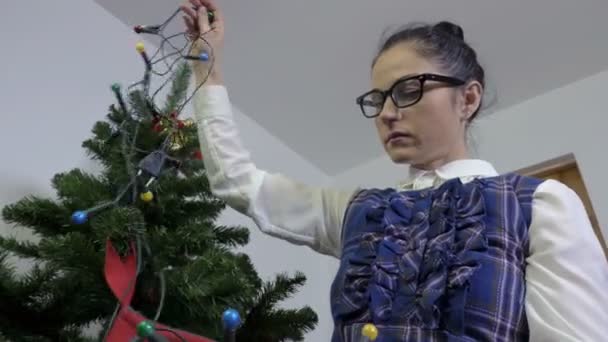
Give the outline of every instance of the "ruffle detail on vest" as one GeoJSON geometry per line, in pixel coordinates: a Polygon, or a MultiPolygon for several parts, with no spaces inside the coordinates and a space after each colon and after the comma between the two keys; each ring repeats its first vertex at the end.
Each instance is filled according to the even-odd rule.
{"type": "Polygon", "coordinates": [[[445,328],[452,333],[461,334],[464,329],[464,311],[470,278],[480,266],[477,256],[487,250],[484,219],[486,213],[484,199],[479,186],[472,184],[464,185],[458,180],[452,180],[435,190],[416,192],[394,192],[369,207],[365,215],[366,233],[361,235],[357,251],[348,261],[344,282],[344,299],[348,301],[352,314],[365,310],[370,312],[372,321],[378,324],[405,324],[434,329],[445,328]]]}

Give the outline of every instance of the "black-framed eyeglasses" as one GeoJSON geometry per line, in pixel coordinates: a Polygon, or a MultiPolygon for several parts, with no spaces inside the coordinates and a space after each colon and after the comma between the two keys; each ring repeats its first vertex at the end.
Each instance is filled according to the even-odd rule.
{"type": "Polygon", "coordinates": [[[356,103],[359,105],[364,116],[368,118],[373,118],[379,115],[382,110],[386,100],[389,95],[396,107],[402,109],[413,105],[420,101],[423,95],[425,82],[430,81],[445,83],[450,86],[457,87],[466,83],[462,80],[452,77],[441,75],[426,73],[418,75],[405,77],[398,80],[387,90],[383,91],[378,89],[371,90],[356,98],[356,103]]]}

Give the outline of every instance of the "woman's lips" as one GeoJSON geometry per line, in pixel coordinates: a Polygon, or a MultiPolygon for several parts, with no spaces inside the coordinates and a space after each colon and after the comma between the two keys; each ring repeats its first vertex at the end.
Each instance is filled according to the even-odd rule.
{"type": "Polygon", "coordinates": [[[404,143],[409,142],[413,139],[412,135],[404,132],[393,132],[387,137],[386,142],[387,144],[398,143],[404,143]]]}

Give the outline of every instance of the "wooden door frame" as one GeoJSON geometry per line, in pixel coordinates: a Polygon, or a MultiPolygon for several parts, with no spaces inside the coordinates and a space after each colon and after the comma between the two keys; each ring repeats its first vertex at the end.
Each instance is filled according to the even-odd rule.
{"type": "Polygon", "coordinates": [[[554,158],[531,166],[517,170],[515,173],[526,176],[534,177],[538,178],[542,178],[548,175],[567,168],[574,167],[578,167],[574,154],[570,153],[565,155],[554,158]]]}

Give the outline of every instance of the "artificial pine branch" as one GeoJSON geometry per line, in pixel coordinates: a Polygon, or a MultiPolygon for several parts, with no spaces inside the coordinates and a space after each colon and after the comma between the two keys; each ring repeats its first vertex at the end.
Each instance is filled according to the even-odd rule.
{"type": "Polygon", "coordinates": [[[245,319],[245,323],[238,333],[239,341],[269,341],[302,340],[305,332],[312,330],[318,321],[318,317],[311,308],[307,307],[297,310],[274,309],[275,305],[297,291],[297,288],[305,284],[306,278],[303,273],[297,272],[293,277],[283,274],[278,274],[274,281],[265,283],[251,309],[245,319]]]}
{"type": "Polygon", "coordinates": [[[266,314],[262,323],[258,319],[254,335],[244,336],[247,330],[244,326],[243,332],[238,335],[238,342],[259,341],[303,341],[305,333],[312,331],[318,322],[318,317],[314,311],[309,307],[305,307],[298,309],[276,309],[266,314]],[[261,328],[266,327],[266,329],[261,328]]]}
{"type": "Polygon", "coordinates": [[[58,196],[68,208],[74,209],[94,206],[102,200],[111,200],[113,195],[109,190],[109,186],[98,177],[85,172],[79,169],[73,169],[73,170],[55,175],[52,180],[52,186],[57,192],[58,196]]]}
{"type": "MultiPolygon", "coordinates": [[[[187,178],[175,177],[166,177],[161,180],[159,184],[159,188],[167,187],[171,187],[171,195],[175,197],[182,197],[205,196],[210,197],[211,191],[209,181],[205,173],[198,173],[187,178]]],[[[211,199],[215,201],[215,198],[211,199]]]]}
{"type": "Polygon", "coordinates": [[[12,224],[17,224],[23,227],[31,228],[36,233],[44,236],[60,234],[64,233],[64,227],[68,222],[66,218],[69,218],[70,213],[66,209],[49,199],[45,199],[35,196],[26,196],[17,202],[4,207],[2,211],[3,220],[7,223],[12,224]]]}
{"type": "Polygon", "coordinates": [[[249,241],[249,232],[246,228],[242,227],[233,227],[219,226],[213,228],[213,238],[216,243],[230,247],[234,247],[246,245],[249,241]]]}
{"type": "Polygon", "coordinates": [[[255,307],[261,311],[266,311],[271,309],[279,302],[287,298],[298,291],[296,290],[305,283],[306,279],[305,275],[299,271],[291,278],[285,273],[277,275],[274,281],[268,282],[264,285],[261,295],[257,299],[255,307]]]}
{"type": "Polygon", "coordinates": [[[216,246],[227,249],[247,244],[249,240],[249,231],[243,227],[214,227],[212,222],[205,221],[201,222],[195,222],[176,227],[161,227],[149,228],[149,231],[155,231],[150,242],[154,250],[160,250],[159,255],[163,258],[171,259],[173,263],[179,262],[179,256],[185,253],[192,256],[201,255],[210,248],[216,246]]]}
{"type": "Polygon", "coordinates": [[[59,337],[61,341],[78,342],[98,342],[98,340],[88,337],[82,336],[82,327],[78,326],[71,327],[65,328],[60,332],[59,337]]]}
{"type": "Polygon", "coordinates": [[[91,131],[94,136],[94,139],[101,141],[105,141],[109,140],[112,136],[114,132],[111,125],[107,122],[101,121],[97,121],[94,125],[92,130],[91,131]]]}
{"type": "Polygon", "coordinates": [[[140,90],[135,90],[130,92],[128,97],[129,99],[130,107],[134,114],[138,117],[144,119],[148,118],[150,120],[151,116],[150,110],[147,103],[145,94],[140,90]]]}
{"type": "Polygon", "coordinates": [[[118,126],[128,118],[128,113],[124,113],[117,105],[113,104],[111,105],[110,105],[108,110],[107,119],[116,126],[118,126]]]}
{"type": "Polygon", "coordinates": [[[259,282],[251,282],[251,275],[248,270],[238,268],[244,263],[241,259],[221,249],[211,249],[206,253],[193,260],[189,264],[164,272],[168,282],[167,291],[167,299],[161,316],[164,322],[174,326],[179,326],[200,334],[220,340],[222,335],[221,320],[216,316],[216,312],[221,312],[228,307],[235,307],[243,312],[247,309],[238,303],[244,303],[257,292],[259,282]],[[232,271],[221,273],[216,271],[220,269],[232,271]]]}
{"type": "Polygon", "coordinates": [[[113,310],[116,304],[107,287],[99,269],[80,267],[64,272],[59,276],[50,284],[46,284],[42,287],[50,294],[43,306],[47,314],[63,318],[61,321],[67,324],[85,326],[91,322],[107,317],[113,310]]]}
{"type": "Polygon", "coordinates": [[[159,201],[162,201],[162,208],[157,209],[162,211],[162,216],[158,219],[162,220],[158,224],[169,227],[180,226],[191,222],[197,218],[204,218],[214,220],[218,218],[221,213],[221,210],[225,207],[225,203],[218,201],[202,201],[192,200],[188,201],[183,198],[162,197],[159,201]]]}
{"type": "Polygon", "coordinates": [[[40,258],[39,248],[37,244],[30,241],[20,241],[13,237],[6,237],[0,236],[0,250],[9,251],[20,257],[25,258],[40,258]]]}
{"type": "Polygon", "coordinates": [[[171,113],[175,111],[180,103],[185,98],[188,88],[190,78],[191,74],[191,70],[187,63],[180,63],[175,73],[174,81],[172,82],[172,86],[166,100],[166,104],[164,108],[164,113],[171,113]]]}
{"type": "Polygon", "coordinates": [[[15,289],[15,281],[14,279],[15,275],[15,271],[14,266],[10,265],[9,261],[7,260],[9,257],[9,252],[6,250],[0,248],[0,296],[5,295],[10,292],[9,289],[15,289]]]}
{"type": "Polygon", "coordinates": [[[118,142],[116,133],[119,131],[114,131],[112,127],[109,123],[100,121],[95,124],[92,130],[94,137],[86,140],[81,144],[89,157],[100,162],[106,167],[111,166],[111,157],[113,149],[118,142]]]}
{"type": "Polygon", "coordinates": [[[94,139],[90,139],[83,142],[82,145],[86,152],[89,157],[100,162],[106,166],[110,165],[109,159],[110,159],[109,153],[111,150],[107,147],[108,143],[94,139]]]}
{"type": "Polygon", "coordinates": [[[131,237],[143,234],[145,234],[146,222],[141,211],[134,207],[121,207],[112,207],[101,212],[90,219],[90,223],[92,231],[97,237],[100,240],[107,238],[118,240],[122,239],[127,240],[131,237]]]}
{"type": "Polygon", "coordinates": [[[60,237],[42,239],[39,244],[40,254],[49,265],[58,269],[67,271],[76,270],[87,272],[91,271],[96,272],[102,268],[103,262],[100,242],[96,243],[85,234],[76,232],[72,232],[60,237]]]}
{"type": "Polygon", "coordinates": [[[15,286],[12,288],[11,293],[15,298],[27,298],[31,299],[36,298],[43,298],[44,287],[52,282],[58,276],[58,269],[47,264],[43,266],[36,262],[30,270],[15,281],[15,286]]]}

